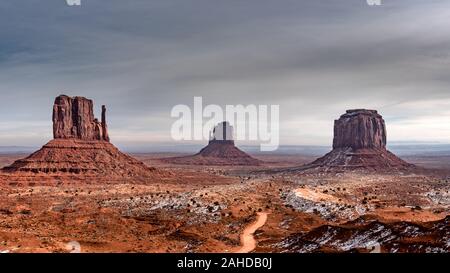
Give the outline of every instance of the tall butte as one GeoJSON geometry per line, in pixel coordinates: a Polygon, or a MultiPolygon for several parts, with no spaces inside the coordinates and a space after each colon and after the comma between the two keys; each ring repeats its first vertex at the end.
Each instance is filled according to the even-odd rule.
{"type": "Polygon", "coordinates": [[[55,99],[55,102],[53,108],[53,133],[54,139],[77,139],[81,140],[94,141],[96,140],[109,142],[109,137],[106,122],[106,106],[102,105],[102,119],[100,123],[95,117],[94,119],[93,106],[93,101],[82,97],[70,97],[65,95],[61,95],[55,99]]]}
{"type": "Polygon", "coordinates": [[[174,164],[199,165],[246,165],[250,166],[259,165],[263,162],[252,157],[235,146],[233,135],[233,127],[227,122],[225,121],[220,123],[211,131],[208,145],[202,149],[196,155],[163,159],[163,161],[174,164]]]}
{"type": "Polygon", "coordinates": [[[339,119],[334,121],[334,129],[333,150],[329,153],[306,166],[309,168],[318,168],[327,170],[346,169],[363,169],[380,171],[401,170],[406,170],[414,166],[402,160],[386,149],[387,137],[385,122],[381,115],[380,116],[376,110],[357,109],[355,110],[347,110],[339,119]]]}
{"type": "Polygon", "coordinates": [[[102,105],[102,117],[100,122],[94,117],[93,106],[93,101],[82,97],[71,97],[63,95],[56,97],[53,108],[53,133],[54,139],[45,145],[41,149],[24,159],[19,160],[2,170],[6,173],[11,174],[13,178],[19,178],[30,177],[37,181],[41,179],[82,179],[86,181],[86,177],[104,178],[111,182],[126,178],[143,179],[156,176],[162,173],[153,168],[149,168],[143,163],[119,151],[110,141],[106,121],[106,107],[102,105]]]}

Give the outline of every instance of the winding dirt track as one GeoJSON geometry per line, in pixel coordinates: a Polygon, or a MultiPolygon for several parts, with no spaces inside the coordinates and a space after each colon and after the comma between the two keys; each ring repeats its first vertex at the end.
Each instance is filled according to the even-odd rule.
{"type": "Polygon", "coordinates": [[[257,214],[257,220],[246,227],[240,237],[241,245],[243,246],[235,253],[248,253],[252,251],[256,248],[257,243],[255,239],[254,238],[254,233],[260,228],[266,224],[268,213],[262,212],[257,214]]]}

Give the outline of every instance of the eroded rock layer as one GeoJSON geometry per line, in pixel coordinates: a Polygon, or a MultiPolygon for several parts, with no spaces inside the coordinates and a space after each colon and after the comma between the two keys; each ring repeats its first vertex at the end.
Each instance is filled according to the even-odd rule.
{"type": "Polygon", "coordinates": [[[110,143],[97,141],[89,141],[57,139],[49,142],[40,149],[26,158],[18,160],[10,166],[3,168],[7,172],[29,172],[37,174],[90,174],[110,176],[126,176],[130,177],[139,176],[146,176],[155,169],[149,168],[143,163],[119,151],[115,146],[110,143]]]}
{"type": "Polygon", "coordinates": [[[347,147],[348,148],[340,148],[334,149],[329,153],[310,164],[310,166],[319,167],[326,169],[364,169],[377,171],[398,169],[399,170],[410,168],[414,166],[401,159],[386,149],[377,148],[367,149],[355,149],[347,147]]]}

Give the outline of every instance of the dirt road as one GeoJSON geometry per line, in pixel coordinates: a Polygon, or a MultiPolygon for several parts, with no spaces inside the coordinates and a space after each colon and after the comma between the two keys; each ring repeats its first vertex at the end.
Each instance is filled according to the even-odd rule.
{"type": "Polygon", "coordinates": [[[252,251],[256,248],[257,243],[254,237],[254,233],[260,228],[265,225],[266,221],[267,221],[268,213],[266,213],[262,212],[257,214],[257,220],[246,227],[240,237],[242,247],[235,253],[248,253],[252,251]]]}

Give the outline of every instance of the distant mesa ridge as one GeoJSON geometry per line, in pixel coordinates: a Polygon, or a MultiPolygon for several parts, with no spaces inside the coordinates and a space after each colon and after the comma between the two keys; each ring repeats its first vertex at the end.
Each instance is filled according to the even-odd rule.
{"type": "Polygon", "coordinates": [[[134,158],[119,151],[110,141],[106,121],[106,107],[102,105],[102,117],[100,123],[93,115],[93,101],[82,97],[71,97],[64,95],[60,95],[55,100],[53,108],[53,129],[54,139],[26,158],[18,160],[11,165],[3,169],[4,173],[11,174],[14,178],[28,177],[37,177],[44,178],[49,177],[68,178],[81,178],[89,176],[106,178],[110,181],[126,178],[147,178],[164,173],[147,166],[134,158]]]}

